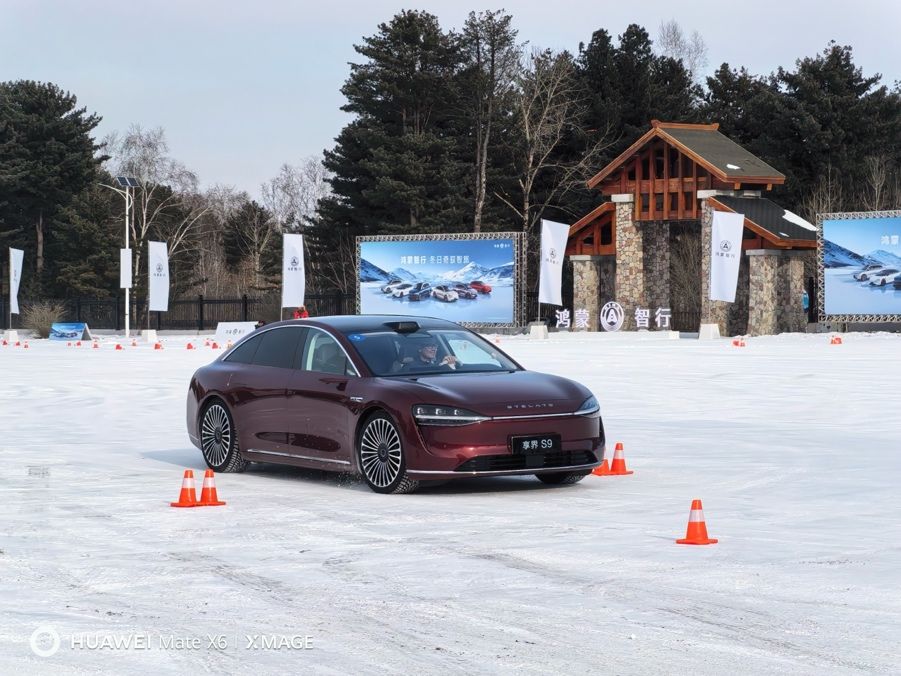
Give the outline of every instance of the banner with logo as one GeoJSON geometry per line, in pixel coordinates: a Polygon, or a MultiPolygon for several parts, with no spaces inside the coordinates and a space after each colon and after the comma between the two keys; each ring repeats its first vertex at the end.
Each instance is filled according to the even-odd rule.
{"type": "Polygon", "coordinates": [[[149,311],[168,311],[169,289],[169,272],[167,246],[165,242],[158,242],[148,241],[149,311]]]}
{"type": "Polygon", "coordinates": [[[742,234],[744,225],[744,214],[714,211],[711,232],[711,259],[709,284],[710,288],[709,299],[730,302],[734,302],[737,284],[741,254],[742,234]]]}
{"type": "Polygon", "coordinates": [[[132,250],[128,248],[120,249],[120,289],[128,289],[132,288],[132,250]]]}
{"type": "Polygon", "coordinates": [[[283,234],[283,267],[282,290],[282,308],[300,307],[304,305],[305,287],[305,278],[303,248],[303,236],[299,234],[283,234]]]}
{"type": "Polygon", "coordinates": [[[19,309],[17,297],[21,278],[24,255],[24,251],[19,249],[9,248],[10,264],[10,302],[11,314],[19,314],[19,309]]]}
{"type": "Polygon", "coordinates": [[[257,327],[255,322],[218,322],[214,338],[223,345],[228,341],[235,342],[244,336],[254,331],[257,327]]]}
{"type": "Polygon", "coordinates": [[[542,219],[539,283],[539,303],[562,305],[562,278],[563,264],[569,231],[568,225],[542,219]]]}

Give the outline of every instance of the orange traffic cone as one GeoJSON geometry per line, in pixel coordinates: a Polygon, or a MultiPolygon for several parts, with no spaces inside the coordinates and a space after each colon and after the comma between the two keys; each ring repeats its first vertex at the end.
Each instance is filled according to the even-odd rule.
{"type": "Polygon", "coordinates": [[[93,343],[93,349],[99,349],[99,343],[95,341],[93,343]]]}
{"type": "Polygon", "coordinates": [[[20,347],[21,345],[21,341],[16,341],[14,345],[14,347],[20,347]]]}
{"type": "Polygon", "coordinates": [[[115,350],[119,351],[123,350],[122,345],[117,343],[116,345],[115,343],[115,350]]]}
{"type": "Polygon", "coordinates": [[[178,502],[169,503],[173,507],[194,507],[199,506],[196,499],[196,492],[193,471],[189,469],[185,470],[181,489],[178,502]]]}
{"type": "Polygon", "coordinates": [[[193,350],[195,349],[192,343],[188,342],[186,346],[186,349],[189,350],[193,350]]]}
{"type": "Polygon", "coordinates": [[[137,347],[137,343],[135,339],[133,339],[131,343],[131,347],[137,347]]]}
{"type": "Polygon", "coordinates": [[[716,544],[719,540],[709,538],[703,513],[702,504],[700,499],[694,499],[692,502],[686,537],[675,541],[679,544],[700,545],[716,544]]]}
{"type": "Polygon", "coordinates": [[[623,444],[620,442],[616,442],[615,451],[609,475],[627,475],[635,473],[631,470],[627,470],[623,452],[623,444]]]}
{"type": "Polygon", "coordinates": [[[77,341],[75,345],[77,347],[81,347],[81,341],[77,341]]]}
{"type": "Polygon", "coordinates": [[[207,338],[207,340],[205,340],[204,345],[205,347],[209,347],[210,346],[210,342],[207,338]]]}
{"type": "Polygon", "coordinates": [[[610,470],[607,458],[605,458],[602,464],[591,471],[592,475],[597,476],[605,476],[610,474],[610,470]]]}
{"type": "Polygon", "coordinates": [[[211,469],[207,469],[204,477],[200,501],[198,506],[216,506],[225,505],[226,502],[218,500],[217,490],[215,486],[214,474],[211,469]]]}
{"type": "Polygon", "coordinates": [[[154,350],[162,350],[163,348],[162,344],[160,342],[156,342],[154,345],[154,350]]]}
{"type": "Polygon", "coordinates": [[[830,341],[831,346],[832,345],[841,345],[843,342],[841,337],[839,336],[833,336],[830,341]]]}
{"type": "Polygon", "coordinates": [[[220,349],[220,347],[217,342],[213,342],[211,345],[211,348],[214,349],[220,349]]]}
{"type": "Polygon", "coordinates": [[[233,344],[231,340],[228,340],[227,343],[227,349],[229,349],[231,348],[233,344]]]}
{"type": "Polygon", "coordinates": [[[27,341],[26,341],[23,346],[23,349],[29,349],[29,346],[27,341]]]}
{"type": "Polygon", "coordinates": [[[72,343],[71,342],[67,342],[67,347],[72,347],[72,343]]]}

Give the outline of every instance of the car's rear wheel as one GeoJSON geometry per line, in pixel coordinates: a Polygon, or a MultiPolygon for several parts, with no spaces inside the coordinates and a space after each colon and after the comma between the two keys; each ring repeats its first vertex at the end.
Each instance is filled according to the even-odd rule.
{"type": "Polygon", "coordinates": [[[534,475],[545,484],[554,485],[571,485],[577,483],[590,473],[589,471],[577,471],[575,472],[560,472],[542,473],[534,475]]]}
{"type": "Polygon", "coordinates": [[[408,477],[401,438],[394,421],[387,413],[380,411],[370,416],[362,426],[357,443],[357,458],[359,467],[365,481],[373,491],[380,493],[392,493],[397,494],[413,492],[418,486],[419,482],[408,477]]]}
{"type": "Polygon", "coordinates": [[[201,448],[205,461],[212,470],[219,472],[244,472],[248,462],[241,455],[237,438],[237,432],[231,415],[225,403],[217,399],[207,405],[201,418],[200,433],[201,448]]]}

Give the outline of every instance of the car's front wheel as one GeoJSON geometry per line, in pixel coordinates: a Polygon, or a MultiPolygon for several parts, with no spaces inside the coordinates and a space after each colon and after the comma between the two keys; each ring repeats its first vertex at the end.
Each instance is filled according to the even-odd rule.
{"type": "Polygon", "coordinates": [[[201,449],[205,460],[209,467],[217,472],[244,472],[248,462],[241,455],[237,438],[237,432],[231,415],[225,403],[217,399],[207,405],[201,418],[200,433],[201,449]]]}
{"type": "Polygon", "coordinates": [[[577,483],[590,473],[589,471],[577,471],[575,472],[560,472],[542,473],[534,475],[545,484],[554,485],[571,485],[577,483]]]}
{"type": "Polygon", "coordinates": [[[402,443],[396,424],[387,413],[380,411],[370,416],[362,426],[357,443],[357,461],[364,480],[372,490],[378,493],[411,493],[418,487],[419,482],[408,477],[402,443]]]}

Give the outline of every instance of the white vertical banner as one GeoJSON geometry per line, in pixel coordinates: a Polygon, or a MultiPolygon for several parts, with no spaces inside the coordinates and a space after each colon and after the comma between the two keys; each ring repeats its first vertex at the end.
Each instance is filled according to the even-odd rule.
{"type": "Polygon", "coordinates": [[[11,314],[20,314],[17,297],[21,278],[24,255],[24,251],[19,249],[9,248],[10,268],[9,278],[10,304],[10,310],[11,314]]]}
{"type": "Polygon", "coordinates": [[[569,231],[568,225],[542,219],[538,302],[556,305],[562,305],[562,276],[563,264],[569,231]]]}
{"type": "Polygon", "coordinates": [[[303,236],[299,234],[283,234],[283,265],[282,288],[282,308],[291,307],[299,307],[304,305],[305,287],[305,277],[303,247],[303,236]]]}
{"type": "Polygon", "coordinates": [[[169,289],[169,272],[167,246],[165,242],[159,242],[149,241],[148,245],[149,311],[168,311],[169,289]]]}
{"type": "Polygon", "coordinates": [[[712,223],[710,247],[711,256],[709,286],[709,299],[730,302],[734,302],[737,284],[741,254],[744,214],[714,211],[712,223]]]}
{"type": "Polygon", "coordinates": [[[120,289],[128,289],[132,288],[132,249],[124,248],[120,250],[120,289]]]}

